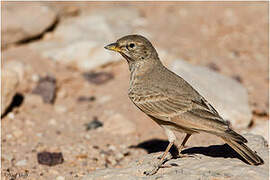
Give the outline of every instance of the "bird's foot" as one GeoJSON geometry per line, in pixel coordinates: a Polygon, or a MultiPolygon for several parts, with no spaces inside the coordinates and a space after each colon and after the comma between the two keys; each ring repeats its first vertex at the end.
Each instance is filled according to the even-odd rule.
{"type": "Polygon", "coordinates": [[[160,163],[153,165],[153,167],[149,170],[144,171],[144,173],[146,176],[150,176],[156,174],[159,169],[161,165],[160,163]]]}

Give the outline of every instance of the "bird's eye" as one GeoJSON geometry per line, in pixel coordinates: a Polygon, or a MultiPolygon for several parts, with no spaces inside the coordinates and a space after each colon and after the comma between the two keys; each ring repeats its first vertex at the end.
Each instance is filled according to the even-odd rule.
{"type": "Polygon", "coordinates": [[[134,43],[130,43],[129,46],[130,48],[134,48],[135,46],[135,44],[134,43]]]}

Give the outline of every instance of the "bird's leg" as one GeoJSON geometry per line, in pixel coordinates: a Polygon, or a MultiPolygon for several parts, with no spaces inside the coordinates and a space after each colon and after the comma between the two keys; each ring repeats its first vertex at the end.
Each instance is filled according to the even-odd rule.
{"type": "Polygon", "coordinates": [[[185,145],[187,141],[191,135],[192,134],[186,134],[186,135],[180,146],[178,146],[179,157],[190,157],[187,155],[185,155],[181,153],[181,152],[185,145]]]}
{"type": "Polygon", "coordinates": [[[159,160],[157,164],[154,164],[154,165],[153,169],[149,170],[150,171],[145,171],[144,174],[148,175],[152,175],[156,173],[164,162],[164,160],[170,149],[174,143],[174,142],[176,139],[176,138],[173,132],[170,130],[166,128],[164,128],[167,135],[168,136],[169,144],[166,149],[165,151],[159,160]]]}

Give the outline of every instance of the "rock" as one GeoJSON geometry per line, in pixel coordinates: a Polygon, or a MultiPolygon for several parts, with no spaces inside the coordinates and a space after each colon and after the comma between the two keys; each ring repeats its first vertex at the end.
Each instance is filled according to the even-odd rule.
{"type": "Polygon", "coordinates": [[[96,97],[94,96],[79,96],[77,99],[78,102],[92,102],[96,100],[96,97]]]}
{"type": "Polygon", "coordinates": [[[14,165],[19,166],[26,166],[27,164],[27,160],[23,159],[25,160],[21,160],[19,161],[14,165]]]}
{"type": "Polygon", "coordinates": [[[55,180],[65,180],[65,177],[61,176],[59,176],[55,178],[57,179],[55,180]]]}
{"type": "Polygon", "coordinates": [[[175,60],[171,66],[172,71],[179,75],[192,85],[196,89],[219,113],[225,120],[229,120],[231,123],[233,128],[247,128],[251,121],[252,115],[248,102],[248,97],[247,90],[238,82],[231,78],[224,76],[213,71],[208,68],[199,66],[195,66],[181,60],[175,60]]]}
{"type": "Polygon", "coordinates": [[[4,68],[9,69],[10,69],[14,70],[17,74],[20,82],[21,82],[25,79],[27,72],[28,74],[31,68],[31,66],[17,60],[11,60],[13,61],[9,61],[4,64],[4,68]]]}
{"type": "Polygon", "coordinates": [[[54,24],[57,20],[57,14],[48,7],[42,4],[37,4],[33,5],[26,3],[21,3],[7,2],[3,4],[3,17],[4,17],[2,29],[1,28],[3,46],[18,42],[27,40],[36,37],[40,35],[54,24]]]}
{"type": "Polygon", "coordinates": [[[58,165],[56,164],[61,164],[65,161],[64,160],[63,156],[61,152],[57,153],[59,152],[52,152],[54,153],[48,152],[41,152],[37,154],[38,163],[41,164],[51,166],[58,165]]]}
{"type": "Polygon", "coordinates": [[[54,77],[50,76],[46,76],[42,78],[39,79],[37,87],[32,91],[33,94],[37,94],[39,95],[43,98],[43,102],[53,104],[55,99],[56,93],[56,79],[54,77]]]}
{"type": "Polygon", "coordinates": [[[10,105],[12,101],[15,94],[16,94],[16,90],[19,84],[19,78],[17,73],[13,70],[4,68],[5,69],[2,69],[1,77],[2,81],[1,89],[2,93],[1,98],[1,116],[5,113],[7,109],[10,105]]]}
{"type": "Polygon", "coordinates": [[[100,121],[99,121],[97,117],[93,117],[95,118],[90,122],[86,124],[85,123],[86,131],[88,131],[94,129],[96,129],[103,126],[103,123],[100,121]]]}
{"type": "Polygon", "coordinates": [[[55,105],[54,108],[55,112],[59,113],[60,114],[66,113],[68,111],[67,107],[66,107],[62,105],[55,105]]]}
{"type": "Polygon", "coordinates": [[[97,85],[100,85],[105,83],[112,79],[113,79],[114,75],[113,77],[113,74],[105,72],[90,72],[88,73],[83,73],[83,77],[89,82],[97,85]]]}
{"type": "MultiPolygon", "coordinates": [[[[257,152],[264,160],[265,164],[258,166],[254,166],[248,165],[234,156],[232,157],[224,152],[226,145],[204,147],[200,147],[202,152],[196,151],[195,158],[191,157],[172,159],[166,162],[163,166],[170,166],[167,168],[161,168],[154,176],[147,176],[143,175],[144,171],[152,167],[153,161],[156,161],[160,153],[149,154],[136,161],[132,162],[125,168],[109,168],[95,171],[88,175],[84,176],[83,180],[112,179],[124,180],[125,179],[133,180],[142,179],[164,179],[168,180],[179,179],[189,180],[202,179],[239,179],[246,180],[253,179],[255,180],[268,179],[269,173],[268,168],[269,162],[267,142],[261,136],[250,134],[243,135],[249,140],[248,146],[257,152]],[[212,149],[212,156],[208,149],[212,149]],[[219,156],[215,156],[214,154],[219,154],[219,156]]],[[[186,150],[192,151],[192,148],[190,148],[186,150]]],[[[228,152],[233,154],[233,150],[228,152]]]]}
{"type": "Polygon", "coordinates": [[[81,13],[77,16],[64,19],[60,21],[54,32],[39,42],[31,43],[30,47],[41,54],[43,56],[68,66],[71,66],[83,71],[87,71],[99,66],[112,62],[120,60],[119,56],[112,52],[105,51],[104,46],[114,41],[121,36],[132,33],[132,31],[136,25],[136,23],[132,23],[140,16],[138,10],[126,8],[105,8],[107,9],[92,10],[81,13]],[[117,17],[122,17],[120,22],[117,17]]]}
{"type": "Polygon", "coordinates": [[[122,135],[126,135],[134,133],[136,131],[136,127],[134,123],[129,120],[129,119],[124,117],[123,115],[119,114],[112,114],[112,115],[108,117],[108,119],[104,124],[104,130],[112,134],[122,135]]]}

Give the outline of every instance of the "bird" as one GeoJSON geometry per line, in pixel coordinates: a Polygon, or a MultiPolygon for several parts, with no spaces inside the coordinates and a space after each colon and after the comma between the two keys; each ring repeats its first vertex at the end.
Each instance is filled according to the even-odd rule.
{"type": "Polygon", "coordinates": [[[209,102],[185,80],[164,66],[161,61],[156,50],[150,41],[142,35],[133,34],[122,37],[115,42],[104,47],[104,48],[121,54],[127,62],[130,70],[130,79],[128,93],[130,100],[143,112],[164,129],[165,133],[168,138],[169,144],[157,163],[154,164],[153,168],[144,172],[147,175],[152,175],[158,172],[163,163],[168,152],[175,142],[176,138],[174,132],[181,132],[186,134],[179,148],[178,149],[180,153],[188,140],[192,134],[204,132],[212,134],[221,138],[245,160],[249,165],[259,165],[265,163],[260,157],[246,145],[247,141],[244,137],[233,130],[228,121],[224,120],[209,102]]]}

